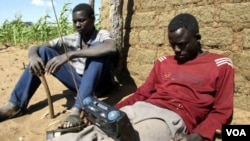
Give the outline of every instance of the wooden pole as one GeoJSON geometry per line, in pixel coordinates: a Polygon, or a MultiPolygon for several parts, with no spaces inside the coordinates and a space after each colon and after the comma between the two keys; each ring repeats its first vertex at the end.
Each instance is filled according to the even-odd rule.
{"type": "Polygon", "coordinates": [[[91,6],[94,10],[95,6],[94,8],[95,2],[95,0],[89,0],[90,7],[91,6]]]}
{"type": "Polygon", "coordinates": [[[40,77],[39,75],[39,80],[40,78],[41,82],[44,86],[47,96],[48,104],[50,113],[50,117],[53,118],[54,118],[54,111],[53,104],[51,98],[51,94],[46,80],[44,76],[45,75],[41,75],[40,77]]]}
{"type": "MultiPolygon", "coordinates": [[[[118,62],[115,62],[115,69],[114,67],[115,74],[118,79],[121,79],[120,76],[122,72],[123,66],[123,62],[122,64],[124,57],[123,59],[123,54],[122,50],[123,46],[123,16],[122,12],[123,6],[123,0],[110,0],[110,31],[111,35],[114,39],[116,41],[116,45],[119,52],[118,56],[116,57],[119,57],[118,62]]],[[[125,61],[126,63],[126,60],[125,61]]]]}

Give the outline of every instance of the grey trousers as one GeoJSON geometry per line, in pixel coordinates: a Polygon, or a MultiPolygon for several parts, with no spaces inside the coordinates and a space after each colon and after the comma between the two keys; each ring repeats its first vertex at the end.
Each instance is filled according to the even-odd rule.
{"type": "MultiPolygon", "coordinates": [[[[170,139],[176,135],[181,133],[185,133],[186,129],[186,125],[185,124],[179,115],[167,109],[161,108],[145,102],[136,102],[134,105],[122,107],[121,110],[125,112],[129,118],[135,130],[137,130],[139,134],[140,140],[141,141],[169,141],[170,139]]],[[[77,133],[68,133],[58,137],[48,140],[49,141],[114,141],[113,139],[109,137],[101,130],[96,126],[95,125],[91,125],[81,131],[77,133]]]]}

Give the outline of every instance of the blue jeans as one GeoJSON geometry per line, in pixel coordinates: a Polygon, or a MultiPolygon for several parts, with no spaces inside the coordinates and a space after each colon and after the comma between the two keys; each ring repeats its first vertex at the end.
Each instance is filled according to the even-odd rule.
{"type": "MultiPolygon", "coordinates": [[[[90,95],[99,94],[97,95],[103,94],[107,92],[112,88],[113,84],[113,75],[110,68],[109,57],[101,57],[99,58],[87,58],[84,73],[82,76],[78,74],[74,68],[71,69],[72,66],[67,63],[61,66],[59,70],[52,74],[55,77],[66,86],[66,87],[75,92],[77,92],[76,88],[77,89],[79,90],[79,94],[78,94],[75,102],[74,107],[81,108],[82,106],[82,99],[90,95]],[[75,87],[74,81],[71,72],[72,70],[77,84],[77,88],[75,87]]],[[[17,83],[11,94],[9,101],[15,104],[21,108],[25,110],[31,98],[41,83],[40,79],[35,75],[31,74],[29,71],[29,65],[24,71],[17,83]]],[[[60,55],[57,51],[51,48],[47,47],[40,47],[38,53],[40,57],[41,57],[45,64],[54,57],[60,55]]]]}

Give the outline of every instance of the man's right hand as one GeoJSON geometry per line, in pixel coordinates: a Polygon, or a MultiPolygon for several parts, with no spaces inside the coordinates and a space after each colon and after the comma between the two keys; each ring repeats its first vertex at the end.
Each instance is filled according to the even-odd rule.
{"type": "Polygon", "coordinates": [[[45,73],[44,69],[45,71],[44,67],[45,69],[44,65],[45,67],[43,60],[38,56],[34,56],[30,57],[30,62],[29,69],[30,73],[37,75],[39,75],[39,76],[44,74],[45,73]]]}

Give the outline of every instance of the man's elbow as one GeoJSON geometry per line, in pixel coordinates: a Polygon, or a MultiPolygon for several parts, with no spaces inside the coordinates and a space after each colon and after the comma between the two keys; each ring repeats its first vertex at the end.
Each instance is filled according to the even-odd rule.
{"type": "Polygon", "coordinates": [[[116,41],[110,40],[108,46],[107,50],[108,48],[108,54],[113,55],[117,54],[118,53],[118,49],[115,42],[116,41]]]}
{"type": "Polygon", "coordinates": [[[114,55],[118,53],[118,48],[114,45],[114,47],[113,45],[110,52],[112,56],[113,55],[114,55]]]}

